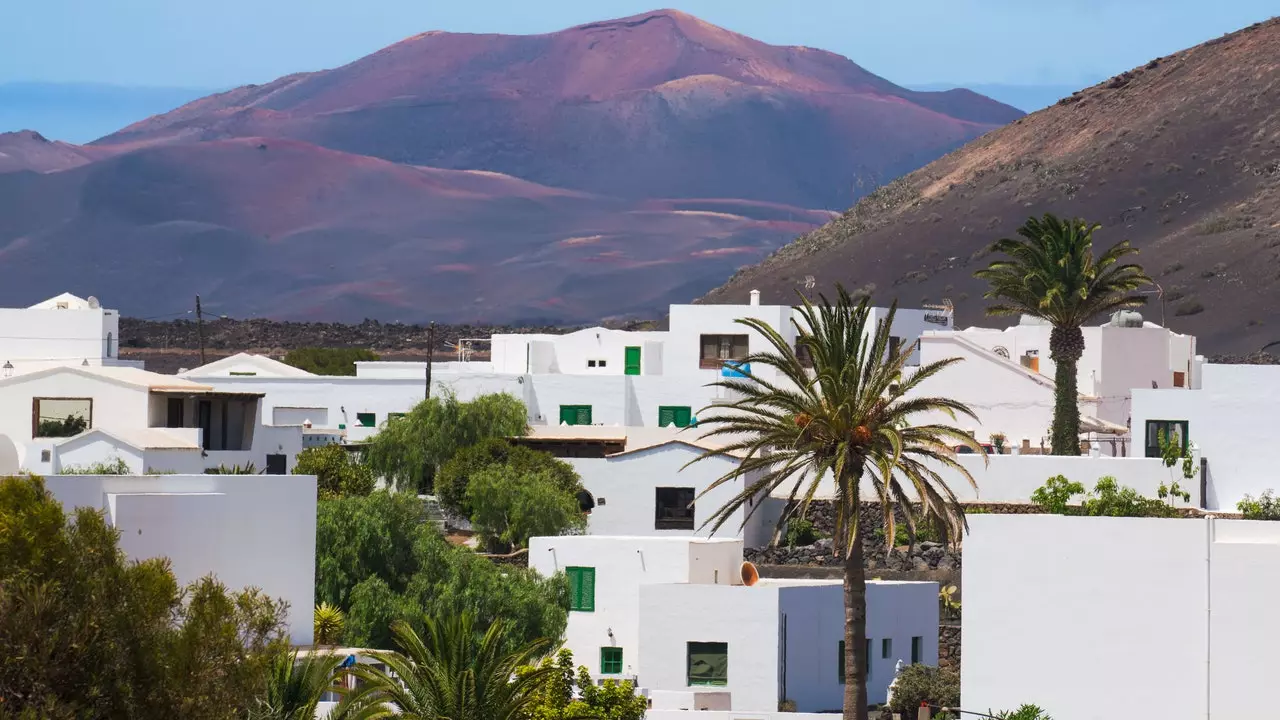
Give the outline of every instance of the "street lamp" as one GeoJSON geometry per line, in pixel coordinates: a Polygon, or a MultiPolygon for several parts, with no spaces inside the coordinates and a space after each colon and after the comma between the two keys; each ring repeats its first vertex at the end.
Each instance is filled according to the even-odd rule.
{"type": "Polygon", "coordinates": [[[0,369],[0,374],[5,378],[9,378],[13,376],[14,370],[14,366],[10,361],[6,361],[1,370],[0,369]]]}

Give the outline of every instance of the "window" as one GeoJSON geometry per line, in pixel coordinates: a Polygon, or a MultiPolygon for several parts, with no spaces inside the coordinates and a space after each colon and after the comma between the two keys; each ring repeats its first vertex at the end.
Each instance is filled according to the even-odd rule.
{"type": "Polygon", "coordinates": [[[72,437],[92,427],[92,398],[32,398],[32,438],[49,438],[72,437]]]}
{"type": "Polygon", "coordinates": [[[845,652],[845,641],[841,640],[838,644],[838,661],[837,663],[839,684],[846,684],[845,673],[846,669],[845,652]]]}
{"type": "Polygon", "coordinates": [[[655,516],[655,529],[667,529],[690,530],[695,529],[693,501],[695,497],[695,490],[691,488],[659,487],[656,491],[655,516]]]}
{"type": "Polygon", "coordinates": [[[167,398],[167,410],[166,427],[171,428],[179,428],[183,427],[185,406],[183,398],[167,398]]]}
{"type": "Polygon", "coordinates": [[[255,376],[257,375],[256,371],[230,371],[229,374],[231,376],[255,376]]]}
{"type": "Polygon", "coordinates": [[[922,662],[923,656],[923,636],[913,636],[911,642],[911,664],[918,664],[922,662]]]}
{"type": "Polygon", "coordinates": [[[678,427],[689,427],[692,418],[691,407],[687,406],[660,406],[658,410],[658,423],[660,427],[665,427],[670,425],[674,425],[678,427]]]}
{"type": "Polygon", "coordinates": [[[597,367],[597,361],[593,359],[589,360],[587,360],[587,367],[589,368],[593,368],[597,367]]]}
{"type": "Polygon", "coordinates": [[[703,368],[716,369],[721,367],[727,360],[744,360],[748,354],[748,335],[702,335],[700,344],[701,350],[699,367],[703,368]]]}
{"type": "Polygon", "coordinates": [[[266,457],[266,474],[271,475],[282,475],[287,474],[287,456],[284,454],[268,454],[266,457]]]}
{"type": "Polygon", "coordinates": [[[1189,442],[1189,426],[1188,421],[1150,420],[1146,422],[1146,453],[1146,457],[1161,457],[1159,442],[1159,435],[1163,432],[1168,442],[1178,445],[1185,451],[1189,442]]]}
{"type": "Polygon", "coordinates": [[[601,647],[601,674],[620,674],[623,670],[623,648],[619,647],[601,647]]]}
{"type": "Polygon", "coordinates": [[[602,368],[607,366],[607,361],[603,359],[601,359],[597,361],[597,366],[602,368]]]}
{"type": "Polygon", "coordinates": [[[595,567],[566,567],[566,574],[570,582],[570,611],[594,612],[595,567]]]}
{"type": "Polygon", "coordinates": [[[902,352],[903,346],[903,338],[895,336],[890,336],[889,341],[889,358],[897,357],[902,352]]]}
{"type": "Polygon", "coordinates": [[[108,332],[106,336],[106,357],[111,358],[116,356],[114,349],[114,333],[108,332]]]}
{"type": "Polygon", "coordinates": [[[1186,372],[1175,371],[1173,374],[1173,387],[1186,387],[1186,372]]]}
{"type": "Polygon", "coordinates": [[[687,642],[687,666],[688,686],[727,686],[727,643],[717,642],[687,642]]]}
{"type": "Polygon", "coordinates": [[[889,659],[892,655],[892,638],[886,638],[882,640],[882,650],[881,655],[883,659],[889,659]]]}
{"type": "Polygon", "coordinates": [[[357,413],[356,417],[358,426],[363,427],[376,427],[376,413],[357,413]]]}
{"type": "Polygon", "coordinates": [[[798,338],[795,347],[795,352],[797,359],[802,367],[809,368],[813,368],[813,363],[812,354],[809,346],[798,338]]]}
{"type": "Polygon", "coordinates": [[[868,678],[871,676],[872,659],[872,641],[869,637],[865,642],[865,677],[868,678]]]}
{"type": "Polygon", "coordinates": [[[592,405],[560,405],[559,419],[561,424],[570,425],[592,425],[592,405]]]}

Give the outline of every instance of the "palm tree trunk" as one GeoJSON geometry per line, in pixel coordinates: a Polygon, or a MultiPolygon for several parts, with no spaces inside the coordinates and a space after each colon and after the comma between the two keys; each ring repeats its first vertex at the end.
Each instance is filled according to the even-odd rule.
{"type": "MultiPolygon", "coordinates": [[[[852,546],[846,554],[843,581],[845,614],[844,653],[845,677],[843,709],[843,720],[869,720],[865,669],[869,660],[866,650],[866,593],[863,543],[859,534],[855,534],[852,546]]],[[[856,522],[859,505],[855,495],[853,502],[854,508],[850,515],[851,521],[856,522]]]]}
{"type": "Polygon", "coordinates": [[[1055,364],[1055,400],[1051,440],[1053,455],[1079,456],[1080,452],[1080,419],[1077,377],[1079,361],[1083,355],[1084,343],[1082,330],[1078,327],[1055,327],[1051,330],[1050,343],[1051,357],[1055,364]]]}

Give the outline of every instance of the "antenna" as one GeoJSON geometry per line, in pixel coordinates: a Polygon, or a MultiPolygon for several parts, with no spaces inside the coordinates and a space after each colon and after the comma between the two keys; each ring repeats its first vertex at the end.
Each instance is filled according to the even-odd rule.
{"type": "Polygon", "coordinates": [[[806,275],[804,281],[804,286],[806,290],[810,290],[814,288],[816,284],[815,276],[811,275],[806,275]]]}

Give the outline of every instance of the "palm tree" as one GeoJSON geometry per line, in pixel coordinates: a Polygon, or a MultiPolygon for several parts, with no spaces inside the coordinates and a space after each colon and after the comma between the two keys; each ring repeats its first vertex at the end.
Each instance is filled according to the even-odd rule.
{"type": "Polygon", "coordinates": [[[478,640],[474,628],[474,614],[469,612],[443,619],[424,618],[425,632],[421,638],[406,622],[396,621],[391,631],[401,652],[370,652],[369,656],[386,665],[387,669],[356,667],[351,672],[367,684],[359,693],[362,700],[375,699],[398,710],[396,716],[405,720],[519,720],[537,700],[539,690],[551,680],[556,668],[550,664],[517,673],[518,669],[538,663],[552,645],[548,640],[537,640],[511,651],[502,650],[512,625],[504,620],[494,621],[478,640]]]}
{"type": "Polygon", "coordinates": [[[277,654],[268,665],[266,696],[249,715],[255,720],[313,720],[318,706],[324,694],[335,688],[335,678],[344,659],[340,656],[314,653],[300,659],[298,651],[277,654]]]}
{"type": "Polygon", "coordinates": [[[997,302],[986,309],[989,315],[1031,315],[1051,323],[1050,355],[1055,364],[1055,400],[1052,431],[1052,453],[1059,456],[1080,454],[1077,367],[1085,346],[1081,325],[1099,315],[1144,304],[1147,298],[1129,294],[1152,282],[1139,265],[1121,262],[1126,256],[1138,252],[1126,239],[1095,258],[1093,251],[1093,233],[1102,226],[1079,219],[1064,220],[1047,213],[1041,219],[1029,218],[1017,232],[1020,237],[997,240],[990,249],[1009,258],[995,261],[974,275],[991,284],[984,296],[997,302]]]}
{"type": "Polygon", "coordinates": [[[917,522],[929,521],[945,539],[957,538],[967,528],[958,502],[935,468],[939,465],[953,469],[973,483],[973,479],[954,458],[953,445],[965,445],[981,453],[981,446],[966,432],[946,424],[911,424],[922,413],[975,416],[964,404],[944,398],[910,396],[914,389],[960,359],[953,358],[922,366],[914,374],[903,372],[912,349],[891,343],[890,332],[897,305],[872,328],[868,298],[857,302],[840,286],[835,304],[822,297],[817,305],[805,298],[793,323],[798,337],[795,346],[805,348],[813,370],[807,371],[793,347],[769,324],[752,318],[737,321],[764,337],[771,349],[747,356],[745,377],[723,379],[715,383],[741,399],[699,411],[699,427],[728,441],[725,446],[704,453],[692,462],[733,453],[743,458],[701,494],[740,478],[750,483],[708,520],[715,532],[738,510],[760,497],[785,486],[790,498],[782,520],[804,516],[825,478],[834,480],[835,550],[843,554],[845,618],[845,719],[866,720],[866,596],[860,498],[864,485],[882,506],[886,542],[890,545],[895,534],[895,511],[901,513],[914,540],[917,522]],[[771,382],[757,374],[761,367],[774,369],[780,380],[771,382]]]}
{"type": "Polygon", "coordinates": [[[326,602],[321,602],[315,609],[313,619],[313,627],[314,641],[316,645],[336,645],[341,639],[345,624],[345,616],[339,608],[326,602]]]}

